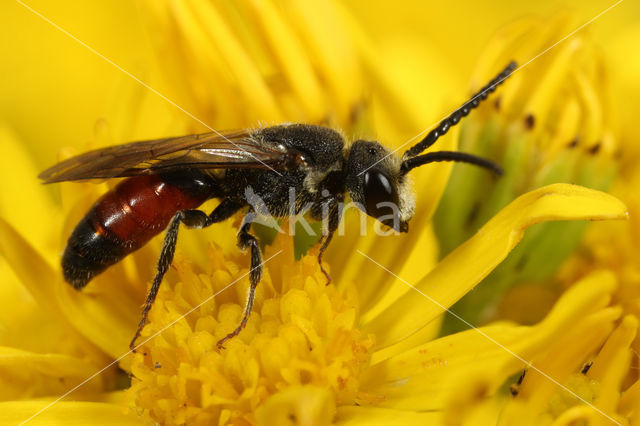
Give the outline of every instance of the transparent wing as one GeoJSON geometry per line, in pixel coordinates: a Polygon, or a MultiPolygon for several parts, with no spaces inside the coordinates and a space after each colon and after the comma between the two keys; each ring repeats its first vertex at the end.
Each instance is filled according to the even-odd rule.
{"type": "Polygon", "coordinates": [[[39,178],[46,183],[91,179],[124,177],[165,172],[189,168],[211,169],[222,168],[280,168],[287,164],[295,154],[283,148],[261,144],[254,140],[247,130],[223,135],[215,133],[210,133],[137,142],[90,151],[63,161],[40,173],[39,178]]]}

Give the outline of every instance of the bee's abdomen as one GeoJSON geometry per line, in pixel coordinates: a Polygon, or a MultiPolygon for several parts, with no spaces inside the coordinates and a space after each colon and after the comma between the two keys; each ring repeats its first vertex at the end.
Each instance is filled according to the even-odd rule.
{"type": "Polygon", "coordinates": [[[103,196],[91,209],[75,228],[69,239],[63,255],[62,266],[65,279],[77,289],[84,287],[93,277],[141,247],[166,227],[171,219],[178,211],[195,208],[216,194],[212,191],[211,182],[188,175],[170,174],[172,175],[149,175],[133,177],[125,180],[103,196]]]}

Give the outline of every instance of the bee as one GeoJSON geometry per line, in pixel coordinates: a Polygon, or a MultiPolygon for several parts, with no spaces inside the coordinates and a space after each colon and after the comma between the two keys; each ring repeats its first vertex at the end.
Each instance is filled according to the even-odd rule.
{"type": "MultiPolygon", "coordinates": [[[[515,70],[513,61],[491,81],[400,157],[376,141],[357,140],[348,144],[340,133],[327,127],[307,124],[287,124],[223,134],[217,132],[130,143],[91,151],[65,160],[42,172],[39,177],[45,183],[94,179],[126,178],[98,200],[71,233],[62,257],[62,269],[65,280],[77,290],[84,288],[91,279],[144,245],[154,236],[167,229],[153,280],[130,349],[135,352],[135,344],[145,324],[163,278],[173,260],[180,224],[190,228],[204,228],[227,219],[241,211],[245,214],[237,235],[239,248],[250,250],[250,286],[242,319],[236,328],[216,344],[221,350],[224,343],[241,332],[248,320],[263,267],[259,242],[250,226],[260,212],[250,198],[257,196],[272,216],[281,218],[300,211],[300,206],[309,205],[310,219],[327,221],[327,230],[321,238],[318,260],[322,269],[322,256],[341,220],[341,207],[347,195],[362,211],[398,232],[408,232],[408,223],[414,212],[414,198],[406,175],[413,169],[432,162],[449,161],[468,163],[501,173],[500,167],[492,161],[466,153],[445,151],[422,153],[472,110],[515,70]],[[219,203],[210,214],[198,209],[208,199],[219,199],[219,203]],[[397,208],[392,215],[386,214],[389,203],[397,208]]],[[[330,282],[329,274],[322,270],[330,282]]]]}

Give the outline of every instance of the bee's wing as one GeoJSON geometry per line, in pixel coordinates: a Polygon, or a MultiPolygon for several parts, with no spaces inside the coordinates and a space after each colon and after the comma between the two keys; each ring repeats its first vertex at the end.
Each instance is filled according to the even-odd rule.
{"type": "Polygon", "coordinates": [[[40,173],[39,178],[46,183],[92,179],[123,177],[172,171],[188,168],[213,169],[218,168],[280,168],[287,163],[294,154],[283,148],[257,142],[247,130],[223,135],[216,133],[211,133],[137,142],[90,151],[63,161],[40,173]]]}

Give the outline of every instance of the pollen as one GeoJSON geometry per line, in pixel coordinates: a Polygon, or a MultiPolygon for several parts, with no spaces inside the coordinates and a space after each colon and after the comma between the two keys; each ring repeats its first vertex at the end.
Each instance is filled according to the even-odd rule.
{"type": "Polygon", "coordinates": [[[132,387],[127,391],[132,409],[162,424],[242,424],[277,418],[304,419],[312,424],[329,423],[337,405],[352,405],[364,396],[359,394],[361,372],[368,367],[374,344],[373,338],[357,329],[358,312],[355,292],[328,285],[315,256],[309,255],[294,263],[292,244],[279,237],[274,246],[266,248],[264,276],[258,287],[254,307],[246,327],[239,335],[226,342],[224,349],[218,350],[215,343],[234,329],[240,321],[249,285],[246,255],[225,255],[218,246],[209,248],[210,272],[201,272],[183,258],[174,260],[178,280],[168,280],[160,291],[140,341],[159,333],[139,348],[132,361],[132,387]],[[280,258],[272,263],[267,260],[271,256],[280,258]]]}

